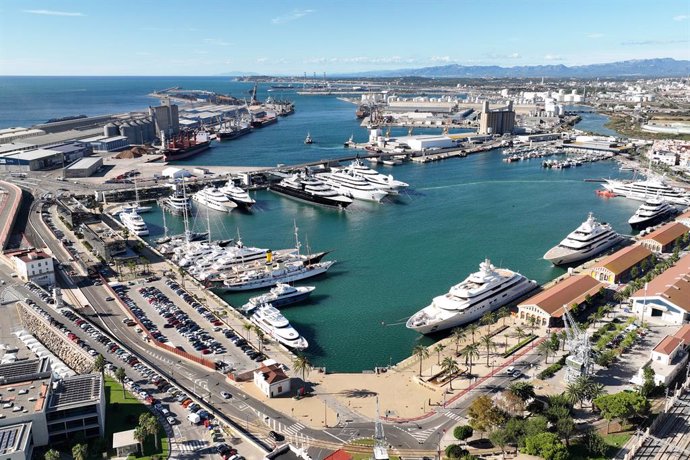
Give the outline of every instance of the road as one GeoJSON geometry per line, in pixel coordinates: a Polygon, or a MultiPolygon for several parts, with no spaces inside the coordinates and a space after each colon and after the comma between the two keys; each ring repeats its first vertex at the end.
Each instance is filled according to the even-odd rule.
{"type": "MultiPolygon", "coordinates": [[[[112,294],[104,287],[93,285],[89,279],[68,276],[58,269],[57,278],[62,288],[79,288],[91,310],[81,312],[103,331],[114,337],[141,360],[153,368],[172,383],[204,400],[217,416],[232,424],[238,430],[244,431],[269,448],[274,444],[267,435],[270,428],[283,434],[293,443],[310,446],[309,451],[313,458],[322,458],[333,450],[354,439],[374,436],[374,426],[372,422],[341,420],[338,426],[320,430],[305,427],[299,421],[277,411],[260,401],[256,400],[229,383],[223,374],[193,363],[181,362],[179,357],[145,343],[140,335],[122,323],[125,313],[116,301],[109,302],[104,299],[112,294]],[[220,395],[220,391],[228,391],[233,397],[225,401],[220,395]]],[[[419,457],[432,454],[438,449],[440,434],[462,421],[474,396],[500,391],[512,382],[508,376],[498,375],[482,384],[448,408],[439,407],[435,415],[416,422],[386,423],[384,427],[387,442],[391,445],[392,452],[410,457],[419,457]]],[[[48,246],[58,261],[68,265],[70,256],[52,234],[42,220],[40,212],[41,200],[36,200],[32,206],[27,227],[27,238],[37,246],[48,246]]],[[[536,353],[527,353],[525,357],[513,366],[525,370],[540,358],[536,353]]],[[[38,196],[44,191],[33,192],[38,196]]]]}

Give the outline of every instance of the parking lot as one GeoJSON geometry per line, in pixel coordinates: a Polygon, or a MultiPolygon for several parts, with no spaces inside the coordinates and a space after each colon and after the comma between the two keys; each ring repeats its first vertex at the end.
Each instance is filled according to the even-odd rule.
{"type": "Polygon", "coordinates": [[[114,289],[157,340],[168,344],[188,353],[216,361],[218,368],[227,371],[234,370],[239,372],[254,369],[267,357],[247,343],[242,336],[247,331],[233,331],[218,319],[214,314],[188,294],[175,281],[166,279],[156,280],[130,286],[116,285],[114,289]]]}

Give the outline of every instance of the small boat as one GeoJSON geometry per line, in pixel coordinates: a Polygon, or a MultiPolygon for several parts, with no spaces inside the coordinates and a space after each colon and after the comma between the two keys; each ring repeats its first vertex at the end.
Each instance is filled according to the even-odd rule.
{"type": "Polygon", "coordinates": [[[309,133],[308,133],[304,141],[304,143],[308,145],[313,144],[313,140],[309,133]]]}
{"type": "Polygon", "coordinates": [[[617,196],[617,194],[611,191],[607,190],[598,189],[594,192],[599,196],[607,198],[612,198],[617,196]]]}

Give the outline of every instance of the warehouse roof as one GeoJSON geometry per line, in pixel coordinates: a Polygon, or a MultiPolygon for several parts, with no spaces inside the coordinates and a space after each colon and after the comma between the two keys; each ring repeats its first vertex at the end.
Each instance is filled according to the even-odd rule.
{"type": "Polygon", "coordinates": [[[633,245],[622,249],[610,255],[602,260],[593,267],[593,269],[601,267],[605,268],[616,275],[623,273],[630,269],[652,255],[652,252],[646,247],[639,245],[633,245]]]}
{"type": "Polygon", "coordinates": [[[690,312],[690,256],[686,255],[678,261],[676,265],[668,269],[648,283],[646,289],[642,288],[633,294],[632,298],[660,297],[689,312],[690,312]]]}
{"type": "Polygon", "coordinates": [[[671,243],[689,231],[690,229],[684,225],[678,222],[669,222],[654,231],[643,238],[642,240],[653,240],[664,246],[671,243]]]}
{"type": "Polygon", "coordinates": [[[29,161],[52,157],[63,153],[55,150],[43,149],[35,149],[37,150],[32,150],[18,153],[10,156],[13,158],[21,160],[25,160],[29,161]]]}
{"type": "Polygon", "coordinates": [[[66,169],[77,169],[88,168],[103,161],[101,157],[84,157],[72,164],[66,169]]]}
{"type": "Polygon", "coordinates": [[[554,285],[538,294],[520,303],[519,307],[530,305],[536,306],[551,316],[558,317],[562,316],[563,312],[562,308],[565,305],[569,307],[575,304],[581,304],[588,295],[593,296],[605,285],[589,276],[581,275],[575,275],[569,277],[562,281],[558,282],[554,285]]]}

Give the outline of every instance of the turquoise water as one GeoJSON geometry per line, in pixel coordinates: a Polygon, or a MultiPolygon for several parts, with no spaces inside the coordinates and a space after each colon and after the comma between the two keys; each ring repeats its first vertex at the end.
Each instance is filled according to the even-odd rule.
{"type": "MultiPolygon", "coordinates": [[[[467,157],[422,165],[414,164],[378,168],[411,184],[411,190],[401,197],[379,204],[357,202],[344,212],[326,210],[262,191],[256,193],[257,205],[252,213],[234,212],[230,215],[208,214],[214,238],[234,238],[239,228],[245,244],[280,249],[294,245],[293,221],[299,226],[302,243],[314,251],[333,250],[327,258],[338,261],[325,277],[305,282],[317,287],[309,303],[284,309],[285,314],[310,343],[307,353],[314,364],[336,371],[358,371],[404,359],[419,340],[426,344],[432,341],[404,328],[405,319],[472,272],[486,256],[497,265],[517,270],[541,283],[563,273],[540,258],[542,254],[583,221],[590,210],[624,234],[631,232],[626,222],[638,205],[622,199],[604,200],[593,194],[598,185],[583,180],[620,175],[615,162],[602,162],[564,170],[543,170],[539,160],[506,164],[498,151],[467,157]]],[[[78,114],[96,115],[144,108],[155,101],[145,95],[152,90],[175,86],[219,91],[246,98],[250,85],[219,77],[199,78],[152,77],[52,78],[0,77],[0,127],[35,124],[56,117],[78,114]]],[[[355,106],[328,96],[305,97],[284,93],[296,102],[297,112],[273,125],[236,140],[219,145],[185,163],[200,165],[246,165],[265,166],[296,163],[344,156],[350,153],[341,146],[351,135],[361,142],[369,136],[354,117],[355,106]],[[308,130],[317,143],[308,147],[302,144],[308,130]]],[[[162,215],[158,210],[144,215],[154,238],[162,233],[162,215]]],[[[241,305],[251,294],[226,296],[232,304],[241,305]]],[[[167,225],[181,232],[182,224],[176,217],[168,217],[167,225]]],[[[603,124],[597,115],[583,114],[584,123],[603,124]]],[[[195,221],[197,228],[206,228],[205,210],[195,221]]],[[[262,87],[258,96],[264,98],[269,94],[262,87]]]]}

